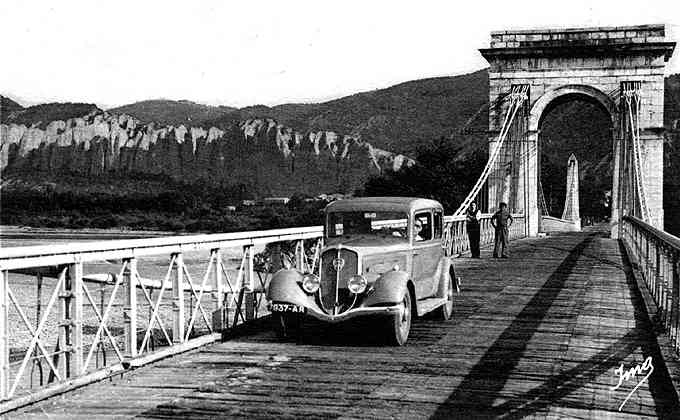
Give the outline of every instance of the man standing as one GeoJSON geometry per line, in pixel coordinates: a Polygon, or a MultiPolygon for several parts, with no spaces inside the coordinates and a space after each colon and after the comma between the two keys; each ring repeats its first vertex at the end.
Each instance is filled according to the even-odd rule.
{"type": "Polygon", "coordinates": [[[495,228],[495,242],[493,254],[493,258],[508,258],[507,250],[508,246],[509,228],[513,222],[513,218],[507,209],[507,205],[505,202],[501,202],[499,206],[499,210],[492,216],[491,221],[492,226],[495,228]]]}
{"type": "Polygon", "coordinates": [[[472,202],[466,212],[466,227],[468,235],[470,247],[471,255],[472,258],[480,258],[480,226],[479,222],[481,215],[481,211],[477,207],[476,202],[472,202]]]}

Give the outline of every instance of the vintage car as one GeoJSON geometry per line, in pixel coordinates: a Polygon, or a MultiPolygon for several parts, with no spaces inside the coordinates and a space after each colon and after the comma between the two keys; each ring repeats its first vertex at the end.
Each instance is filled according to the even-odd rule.
{"type": "Polygon", "coordinates": [[[294,269],[283,269],[274,274],[267,289],[267,297],[277,331],[281,336],[296,330],[290,327],[302,316],[310,316],[329,323],[344,321],[359,316],[377,318],[388,341],[395,345],[404,345],[409,335],[412,317],[435,311],[438,317],[444,320],[449,319],[453,310],[453,295],[459,284],[451,260],[443,247],[443,209],[439,202],[427,199],[398,197],[365,197],[336,201],[328,205],[325,210],[324,245],[318,267],[314,273],[304,273],[294,269]]]}

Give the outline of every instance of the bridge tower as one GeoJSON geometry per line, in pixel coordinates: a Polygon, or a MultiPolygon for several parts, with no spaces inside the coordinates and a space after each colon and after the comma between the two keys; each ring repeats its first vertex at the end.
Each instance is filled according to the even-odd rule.
{"type": "Polygon", "coordinates": [[[673,52],[676,43],[666,41],[664,25],[641,25],[637,26],[557,29],[510,30],[491,33],[490,47],[479,51],[490,64],[489,75],[489,137],[490,157],[497,144],[501,146],[488,176],[489,208],[495,208],[500,200],[508,199],[511,210],[525,214],[526,231],[529,236],[536,236],[540,229],[538,186],[539,182],[540,130],[543,116],[557,105],[573,99],[583,99],[601,106],[608,114],[611,120],[614,166],[612,184],[611,228],[614,239],[619,236],[619,221],[624,214],[636,215],[663,230],[663,130],[664,69],[673,52]],[[521,86],[528,99],[516,111],[512,101],[502,100],[521,86]],[[505,119],[511,106],[516,114],[514,119],[505,119]]]}
{"type": "Polygon", "coordinates": [[[567,166],[567,182],[565,204],[562,216],[562,219],[572,221],[579,231],[581,228],[581,222],[579,208],[579,177],[578,162],[575,155],[572,153],[569,158],[567,166]]]}

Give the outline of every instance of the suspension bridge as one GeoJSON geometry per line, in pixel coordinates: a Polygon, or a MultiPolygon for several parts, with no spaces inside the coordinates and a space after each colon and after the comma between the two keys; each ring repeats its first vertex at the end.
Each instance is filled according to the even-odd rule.
{"type": "MultiPolygon", "coordinates": [[[[463,282],[451,320],[443,323],[426,318],[417,320],[406,347],[384,347],[362,323],[332,327],[310,322],[299,342],[277,340],[269,327],[263,292],[277,264],[260,252],[293,244],[290,264],[305,272],[317,267],[323,231],[322,227],[0,249],[0,412],[19,418],[100,418],[109,417],[180,418],[249,417],[443,418],[478,417],[675,418],[679,416],[680,239],[663,231],[663,76],[675,44],[666,40],[663,24],[626,27],[493,31],[489,48],[479,51],[489,62],[489,160],[472,190],[453,215],[446,217],[444,246],[450,249],[463,282]],[[613,167],[610,224],[545,235],[546,218],[540,185],[540,130],[542,118],[558,104],[577,98],[591,101],[606,110],[611,122],[613,167]],[[493,233],[488,212],[481,218],[482,259],[469,259],[464,214],[471,201],[481,201],[489,210],[506,201],[514,215],[510,260],[489,259],[493,233]]],[[[578,198],[568,195],[571,210],[562,215],[570,224],[578,213],[578,198]]],[[[577,189],[577,168],[566,181],[577,189]]]]}

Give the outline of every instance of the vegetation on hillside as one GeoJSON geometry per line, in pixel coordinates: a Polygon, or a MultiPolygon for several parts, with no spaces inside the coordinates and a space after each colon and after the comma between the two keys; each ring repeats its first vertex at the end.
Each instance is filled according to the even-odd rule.
{"type": "Polygon", "coordinates": [[[269,108],[264,106],[248,107],[240,110],[240,119],[258,116],[270,116],[301,131],[310,130],[329,130],[360,135],[374,146],[414,157],[423,143],[450,136],[455,129],[461,127],[488,99],[488,73],[486,69],[459,76],[432,78],[406,82],[384,89],[361,93],[318,104],[285,104],[269,108]]]}
{"type": "Polygon", "coordinates": [[[30,127],[35,124],[39,124],[39,127],[43,128],[49,123],[56,120],[65,120],[84,116],[92,112],[102,111],[96,105],[84,103],[50,103],[36,105],[25,108],[10,113],[0,112],[0,122],[4,124],[22,124],[30,127]]]}
{"type": "Polygon", "coordinates": [[[87,184],[80,177],[57,183],[55,179],[28,182],[22,181],[5,182],[0,193],[2,208],[0,215],[0,224],[57,228],[127,228],[137,230],[150,230],[200,232],[225,232],[315,225],[322,224],[321,210],[326,203],[322,201],[306,201],[300,196],[294,196],[286,206],[242,206],[242,200],[251,199],[252,195],[241,185],[226,185],[215,186],[206,180],[187,184],[141,176],[134,180],[111,178],[87,184]]]}
{"type": "Polygon", "coordinates": [[[665,230],[674,235],[680,237],[680,129],[670,132],[664,147],[664,202],[663,206],[664,210],[665,230]]]}
{"type": "Polygon", "coordinates": [[[9,98],[0,95],[0,120],[4,122],[5,118],[9,118],[10,114],[16,112],[23,110],[24,108],[18,103],[9,98]]]}
{"type": "Polygon", "coordinates": [[[416,155],[421,144],[445,136],[449,136],[456,127],[461,127],[488,99],[488,73],[486,69],[465,75],[424,79],[406,82],[386,88],[357,94],[321,103],[299,104],[284,104],[271,107],[260,105],[246,107],[239,109],[201,105],[186,101],[154,100],[138,102],[108,110],[114,113],[125,113],[145,122],[156,122],[175,125],[191,123],[196,126],[227,128],[235,121],[253,118],[272,118],[301,132],[323,130],[359,135],[376,147],[412,156],[416,155]]]}
{"type": "Polygon", "coordinates": [[[185,100],[176,101],[161,99],[156,100],[147,100],[125,105],[107,110],[114,114],[125,114],[130,115],[144,123],[149,123],[153,122],[163,125],[170,125],[177,126],[181,124],[189,126],[209,126],[211,121],[218,119],[233,121],[238,118],[238,114],[233,114],[238,109],[225,106],[212,106],[200,104],[185,100]]]}
{"type": "Polygon", "coordinates": [[[451,214],[465,198],[468,193],[473,187],[487,160],[487,151],[483,148],[475,149],[468,160],[460,160],[461,147],[449,139],[442,137],[435,141],[423,144],[416,158],[417,164],[396,172],[390,172],[371,178],[366,184],[363,190],[357,191],[358,195],[369,196],[405,196],[430,198],[440,201],[444,207],[446,214],[451,214]]]}

